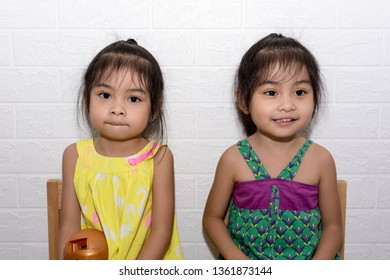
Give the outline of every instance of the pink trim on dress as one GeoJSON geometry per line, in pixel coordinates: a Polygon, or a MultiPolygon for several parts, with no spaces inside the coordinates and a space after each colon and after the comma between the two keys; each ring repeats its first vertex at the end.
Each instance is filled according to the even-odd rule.
{"type": "Polygon", "coordinates": [[[133,156],[128,158],[127,160],[129,164],[133,166],[136,165],[144,160],[153,156],[154,154],[154,149],[160,145],[160,143],[158,142],[153,142],[151,145],[150,149],[147,150],[143,153],[139,155],[134,155],[134,158],[133,156]]]}

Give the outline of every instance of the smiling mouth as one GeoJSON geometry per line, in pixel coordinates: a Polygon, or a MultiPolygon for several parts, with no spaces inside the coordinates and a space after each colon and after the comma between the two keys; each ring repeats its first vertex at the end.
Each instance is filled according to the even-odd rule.
{"type": "Polygon", "coordinates": [[[289,118],[285,118],[281,119],[275,119],[274,121],[277,123],[289,123],[294,121],[297,119],[289,118]]]}

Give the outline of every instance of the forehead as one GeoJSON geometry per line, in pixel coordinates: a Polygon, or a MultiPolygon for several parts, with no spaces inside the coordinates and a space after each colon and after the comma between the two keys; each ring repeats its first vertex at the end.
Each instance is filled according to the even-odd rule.
{"type": "Polygon", "coordinates": [[[138,80],[138,74],[135,72],[129,69],[124,69],[116,70],[106,69],[102,74],[100,78],[98,78],[96,82],[98,83],[102,82],[107,83],[115,83],[119,82],[124,83],[130,83],[138,80]]]}
{"type": "Polygon", "coordinates": [[[267,81],[286,82],[291,80],[310,81],[309,75],[306,66],[302,64],[296,63],[291,63],[285,64],[277,62],[270,65],[269,69],[264,73],[262,78],[260,78],[260,83],[267,81]]]}
{"type": "Polygon", "coordinates": [[[100,84],[102,83],[110,85],[114,85],[117,87],[135,87],[145,89],[145,85],[139,74],[131,69],[120,69],[118,70],[108,69],[102,73],[101,77],[96,79],[95,84],[100,84]]]}

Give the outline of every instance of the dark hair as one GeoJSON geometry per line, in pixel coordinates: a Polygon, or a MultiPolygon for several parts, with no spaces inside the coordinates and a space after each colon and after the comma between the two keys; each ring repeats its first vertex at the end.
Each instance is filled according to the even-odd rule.
{"type": "Polygon", "coordinates": [[[274,66],[279,63],[279,69],[288,69],[292,71],[292,75],[299,73],[304,68],[306,69],[314,92],[314,107],[313,116],[317,112],[322,96],[323,89],[322,80],[319,67],[317,61],[310,51],[295,39],[278,34],[273,33],[256,42],[244,55],[241,61],[235,77],[235,82],[234,87],[236,108],[240,121],[243,126],[245,134],[249,136],[256,132],[257,128],[248,112],[243,112],[242,107],[248,109],[251,101],[252,96],[257,87],[270,75],[274,66]]]}
{"type": "Polygon", "coordinates": [[[92,88],[104,78],[109,78],[119,72],[129,70],[137,72],[140,84],[144,87],[150,96],[151,104],[151,113],[149,123],[142,136],[146,138],[154,137],[158,140],[164,140],[165,121],[163,109],[164,95],[164,83],[161,69],[156,59],[145,49],[137,44],[133,38],[126,41],[118,41],[111,44],[100,51],[93,59],[84,73],[79,95],[78,100],[80,111],[87,123],[93,136],[96,136],[96,132],[92,126],[89,116],[90,96],[92,88]]]}

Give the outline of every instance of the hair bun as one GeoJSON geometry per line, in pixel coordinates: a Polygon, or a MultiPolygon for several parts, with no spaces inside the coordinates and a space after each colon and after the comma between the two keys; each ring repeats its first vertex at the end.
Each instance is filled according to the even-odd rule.
{"type": "Polygon", "coordinates": [[[129,44],[133,45],[137,45],[139,44],[135,41],[137,40],[132,39],[128,39],[126,42],[129,44]]]}

